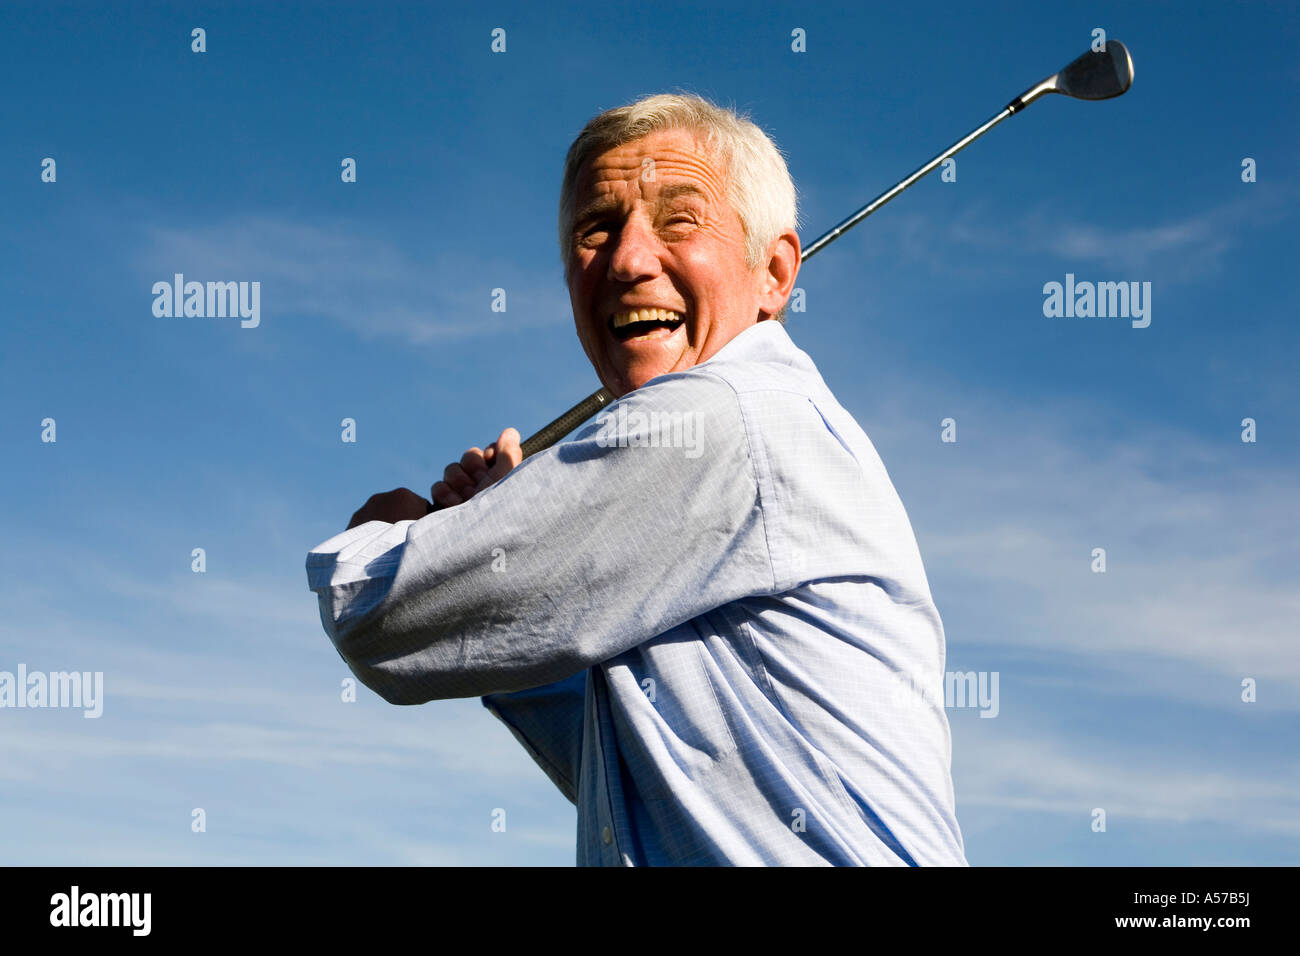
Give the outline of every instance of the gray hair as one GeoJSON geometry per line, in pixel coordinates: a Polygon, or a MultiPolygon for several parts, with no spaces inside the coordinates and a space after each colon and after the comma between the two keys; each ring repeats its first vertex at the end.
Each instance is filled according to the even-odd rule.
{"type": "Polygon", "coordinates": [[[576,181],[582,166],[597,155],[662,130],[683,129],[699,133],[726,173],[730,200],[744,227],[746,265],[752,270],[762,263],[769,245],[785,230],[798,228],[797,193],[781,152],[767,134],[746,116],[692,94],[656,94],[604,112],[591,119],[571,145],[566,158],[559,205],[559,238],[561,254],[567,277],[571,253],[576,181]]]}

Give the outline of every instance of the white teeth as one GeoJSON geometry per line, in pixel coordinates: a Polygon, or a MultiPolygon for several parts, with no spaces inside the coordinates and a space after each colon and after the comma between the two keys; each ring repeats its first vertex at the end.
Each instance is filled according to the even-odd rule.
{"type": "Polygon", "coordinates": [[[615,313],[613,317],[613,324],[615,328],[620,328],[636,322],[656,321],[663,322],[680,322],[684,320],[681,314],[674,311],[655,308],[647,308],[615,313]]]}

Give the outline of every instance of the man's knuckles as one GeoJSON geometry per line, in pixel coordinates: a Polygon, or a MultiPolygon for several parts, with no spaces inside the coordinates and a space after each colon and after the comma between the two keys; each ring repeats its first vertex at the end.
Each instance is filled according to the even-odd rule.
{"type": "Polygon", "coordinates": [[[348,528],[373,520],[379,520],[394,523],[401,520],[413,520],[424,516],[429,511],[429,502],[408,488],[398,488],[387,492],[374,494],[367,501],[363,507],[354,513],[348,528]]]}

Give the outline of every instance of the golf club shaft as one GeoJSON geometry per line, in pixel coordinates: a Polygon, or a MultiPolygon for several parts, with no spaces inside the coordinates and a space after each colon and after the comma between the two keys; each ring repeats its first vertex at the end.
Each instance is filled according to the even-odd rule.
{"type": "Polygon", "coordinates": [[[819,251],[904,191],[947,159],[966,147],[1013,113],[1012,106],[1007,106],[999,113],[920,167],[908,176],[878,196],[803,250],[800,261],[806,261],[819,251]]]}
{"type": "MultiPolygon", "coordinates": [[[[969,145],[1025,105],[1019,97],[1017,100],[867,204],[804,249],[801,255],[801,263],[805,261],[904,191],[947,159],[969,145]]],[[[523,455],[526,458],[553,445],[613,400],[613,396],[602,387],[521,443],[523,455]]]]}

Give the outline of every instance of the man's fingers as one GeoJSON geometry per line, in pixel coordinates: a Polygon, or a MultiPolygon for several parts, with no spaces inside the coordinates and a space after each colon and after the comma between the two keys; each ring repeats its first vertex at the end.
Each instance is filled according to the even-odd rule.
{"type": "Polygon", "coordinates": [[[477,479],[471,477],[459,463],[452,463],[445,468],[443,480],[449,487],[463,498],[468,498],[473,492],[477,485],[477,479]]]}
{"type": "Polygon", "coordinates": [[[502,477],[522,461],[521,439],[518,431],[512,427],[504,429],[496,442],[489,446],[493,451],[493,456],[488,473],[489,482],[494,482],[502,477]]]}
{"type": "Polygon", "coordinates": [[[475,447],[465,451],[460,462],[461,467],[470,477],[476,481],[489,469],[482,449],[475,447]]]}
{"type": "Polygon", "coordinates": [[[436,503],[444,507],[451,507],[463,503],[464,499],[454,491],[450,487],[447,483],[441,481],[434,484],[431,488],[431,496],[436,503]]]}
{"type": "Polygon", "coordinates": [[[404,520],[417,520],[425,516],[430,510],[430,503],[405,487],[388,492],[372,495],[362,507],[354,513],[348,525],[349,529],[373,520],[378,520],[393,523],[404,520]]]}
{"type": "Polygon", "coordinates": [[[521,436],[517,429],[510,427],[504,430],[496,443],[498,455],[505,454],[509,459],[511,463],[510,467],[515,467],[522,462],[521,436]]]}
{"type": "Polygon", "coordinates": [[[482,449],[475,447],[466,451],[459,462],[448,465],[444,471],[443,480],[432,485],[430,492],[433,501],[444,507],[450,507],[467,501],[478,492],[494,483],[522,461],[519,432],[513,428],[506,428],[497,441],[482,449]]]}

